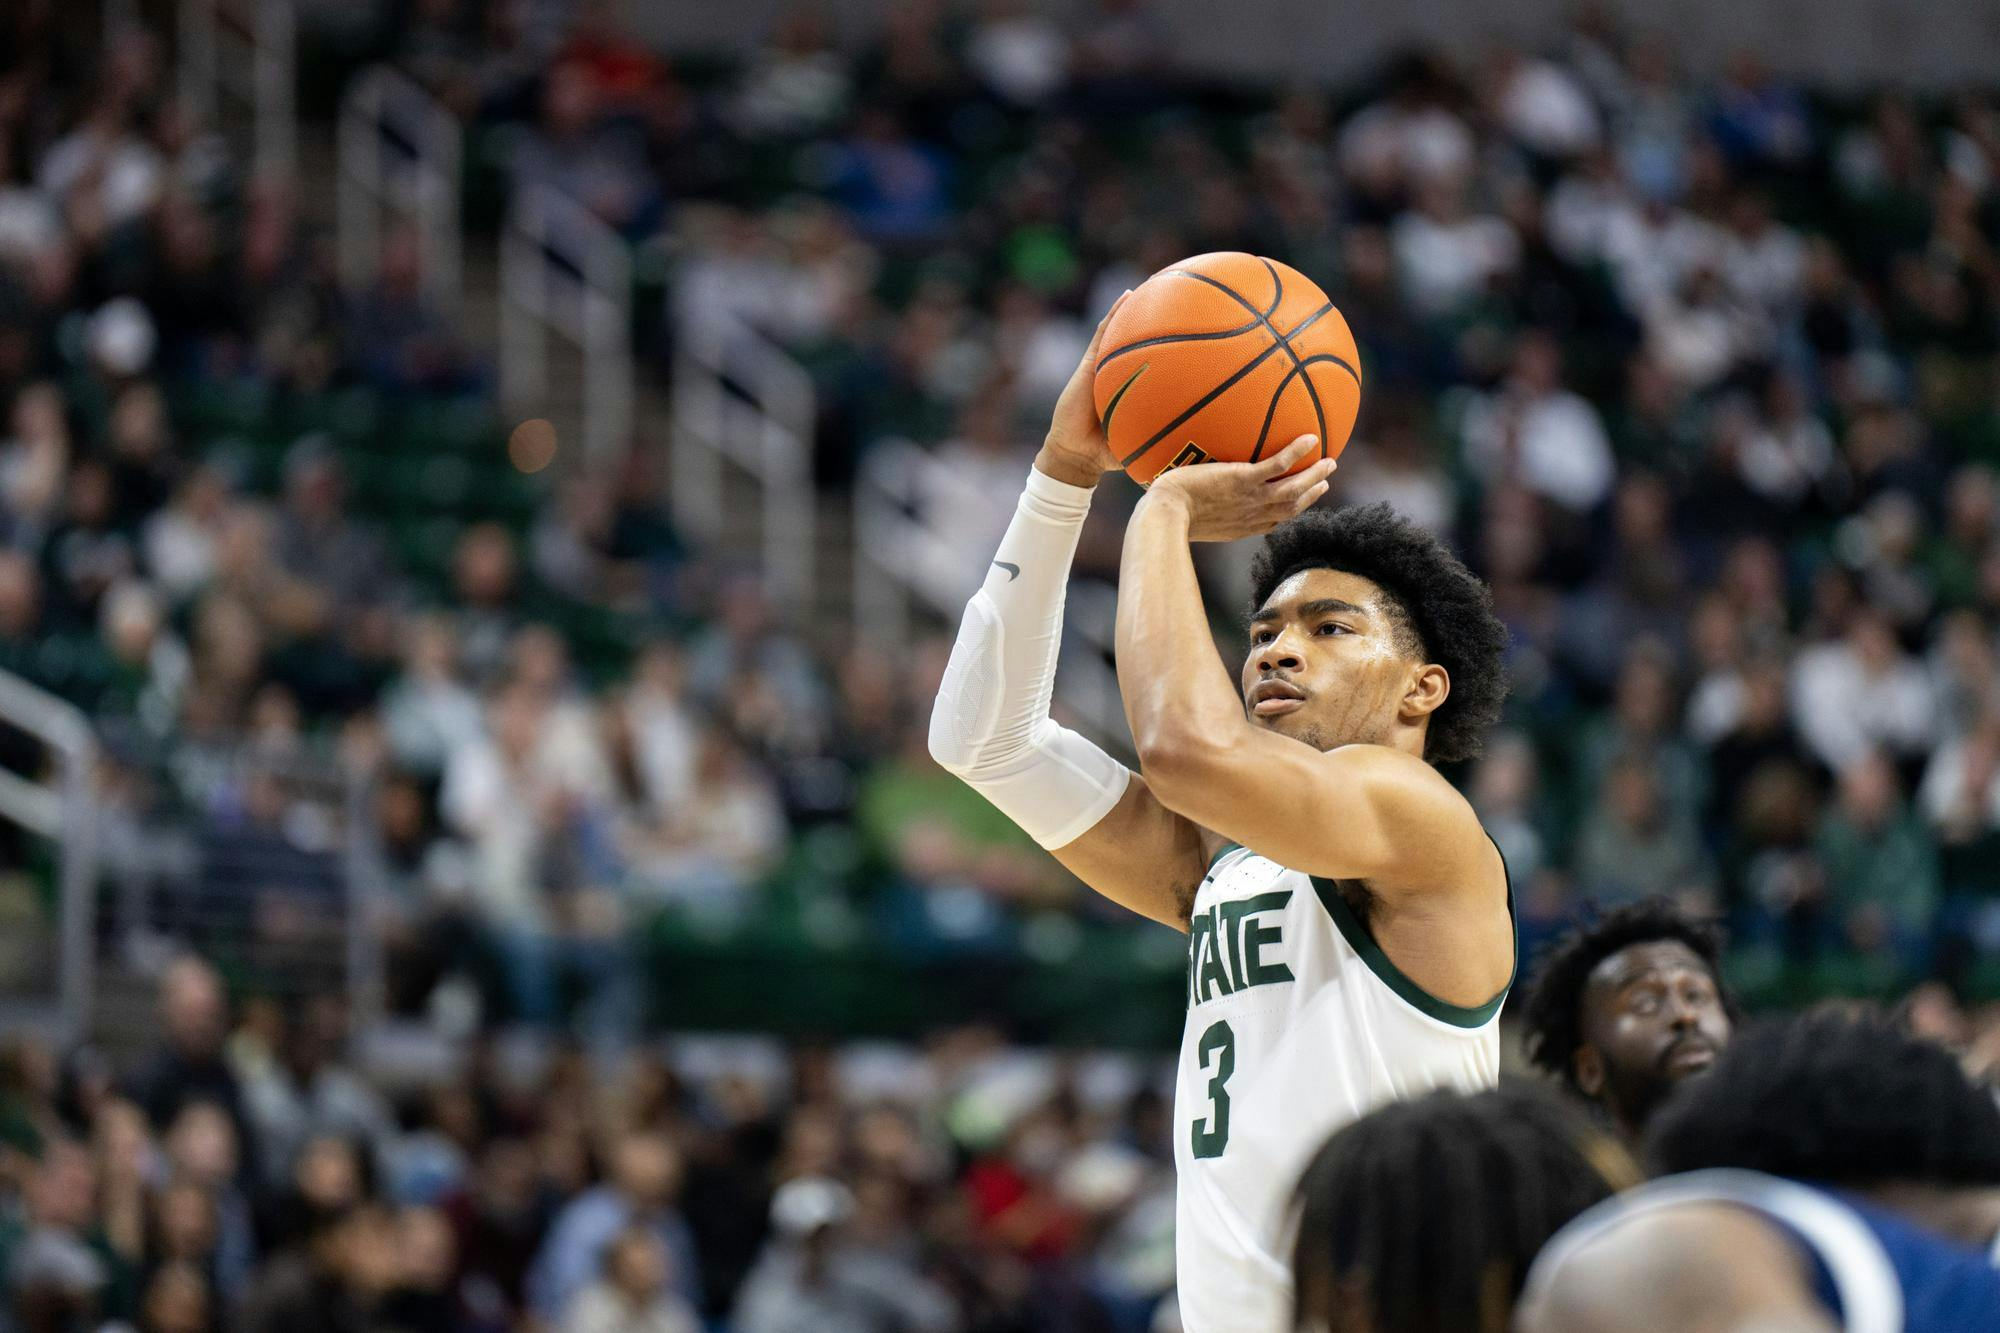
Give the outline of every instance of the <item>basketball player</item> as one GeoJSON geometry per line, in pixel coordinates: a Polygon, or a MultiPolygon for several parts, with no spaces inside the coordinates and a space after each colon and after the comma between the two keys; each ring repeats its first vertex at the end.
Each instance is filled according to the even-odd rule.
{"type": "MultiPolygon", "coordinates": [[[[1587,1211],[1551,1241],[1533,1266],[1518,1316],[1520,1333],[1655,1333],[1661,1329],[1771,1330],[1775,1333],[1956,1333],[2000,1329],[2000,1274],[1991,1257],[1863,1194],[1750,1170],[1720,1168],[1664,1177],[1587,1211]]],[[[1689,1086],[1686,1095],[1727,1114],[1696,1118],[1735,1136],[1738,1146],[1764,1142],[1747,1154],[1778,1165],[1834,1168],[1843,1179],[1868,1170],[1860,1158],[1877,1144],[1926,1144],[1939,1170],[1974,1169],[1973,1180],[1990,1179],[2000,1120],[1990,1094],[1969,1084],[1947,1052],[1878,1024],[1834,1014],[1795,1019],[1736,1044],[1714,1074],[1689,1086]],[[1822,1096],[1746,1104],[1752,1090],[1782,1091],[1757,1061],[1796,1071],[1820,1065],[1822,1096]],[[1855,1122],[1870,1129],[1850,1144],[1837,1104],[1852,1095],[1872,1108],[1855,1122]]],[[[1676,1098],[1660,1116],[1668,1156],[1690,1161],[1676,1098]]]]}
{"type": "Polygon", "coordinates": [[[1297,1289],[1296,1328],[1325,1333],[1507,1333],[1514,1304],[1532,1262],[1548,1239],[1584,1210],[1641,1181],[1641,1170],[1612,1130],[1556,1093],[1524,1081],[1506,1081],[1497,1089],[1471,1094],[1442,1091],[1385,1106],[1335,1132],[1315,1156],[1298,1185],[1301,1219],[1294,1261],[1297,1289]]]}
{"type": "Polygon", "coordinates": [[[1193,1333],[1282,1330],[1290,1317],[1289,1204],[1300,1167],[1332,1130],[1385,1102],[1442,1087],[1475,1090],[1494,1084],[1500,1061],[1497,1020],[1515,965],[1512,905],[1502,858],[1461,795],[1431,765],[1474,755],[1505,693],[1499,660],[1504,636],[1485,587],[1435,539],[1381,507],[1297,516],[1324,493],[1330,462],[1284,477],[1318,442],[1306,436],[1264,464],[1201,464],[1160,475],[1129,523],[1121,565],[1116,647],[1120,683],[1141,766],[1136,774],[1048,717],[1070,560],[1098,478],[1115,468],[1090,399],[1100,329],[1066,390],[985,584],[969,603],[931,721],[930,750],[1096,890],[1142,915],[1190,933],[1186,1019],[1177,1086],[1178,1262],[1182,1322],[1193,1333]],[[1271,531],[1256,566],[1250,649],[1235,687],[1215,647],[1188,546],[1271,531]]]}
{"type": "Polygon", "coordinates": [[[1718,974],[1722,937],[1717,927],[1665,899],[1655,898],[1617,908],[1563,938],[1544,956],[1528,984],[1521,1005],[1525,1049],[1531,1061],[1561,1078],[1576,1094],[1596,1104],[1635,1143],[1653,1112],[1681,1080],[1708,1069],[1731,1036],[1735,1007],[1718,974]]]}

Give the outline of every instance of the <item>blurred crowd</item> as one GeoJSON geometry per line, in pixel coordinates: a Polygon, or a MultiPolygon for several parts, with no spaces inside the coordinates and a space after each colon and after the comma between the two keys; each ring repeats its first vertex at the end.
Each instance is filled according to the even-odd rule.
{"type": "Polygon", "coordinates": [[[1173,1201],[1168,1101],[1132,1061],[1022,1057],[977,1028],[941,1034],[924,1049],[731,1048],[670,1056],[646,1047],[598,1065],[577,1048],[476,1045],[457,1068],[403,1085],[363,1076],[347,1062],[343,1006],[329,997],[286,1008],[255,1000],[231,1016],[217,972],[186,957],[166,969],[157,1006],[163,1041],[153,1055],[116,1071],[89,1047],[59,1059],[29,1038],[0,1046],[0,1247],[9,1333],[82,1333],[108,1327],[151,1333],[504,1333],[521,1328],[556,1333],[928,1333],[1145,1329],[1173,1275],[1173,1201]]]}
{"type": "MultiPolygon", "coordinates": [[[[800,6],[740,59],[672,60],[619,32],[604,5],[412,0],[375,41],[466,122],[473,178],[566,191],[665,263],[666,327],[739,319],[781,342],[818,387],[817,479],[837,496],[891,439],[925,451],[924,514],[957,557],[914,575],[941,608],[970,589],[1005,523],[1050,405],[1110,300],[1174,258],[1220,248],[1277,255],[1325,286],[1357,332],[1369,397],[1332,502],[1384,499],[1453,540],[1491,585],[1513,635],[1508,721],[1460,779],[1510,861],[1528,951],[1579,907],[1663,893],[1728,915],[1736,980],[1755,996],[1894,990],[1931,976],[1966,995],[2000,991],[2000,102],[1985,94],[1845,100],[1786,82],[1749,55],[1704,71],[1586,16],[1542,47],[1459,62],[1419,52],[1338,90],[1213,84],[1183,69],[1145,0],[1100,0],[1060,19],[1024,0],[900,3],[855,43],[800,6]]],[[[794,619],[679,540],[661,505],[658,442],[535,485],[520,512],[480,506],[510,475],[497,429],[467,502],[414,520],[397,487],[430,485],[425,432],[400,460],[326,426],[355,402],[386,419],[485,404],[491,378],[476,342],[428,297],[414,237],[391,229],[368,290],[342,290],[305,183],[259,177],[174,95],[165,41],[140,30],[80,41],[53,3],[0,11],[0,665],[91,709],[106,734],[105,853],[116,875],[159,853],[138,822],[148,782],[180,784],[195,881],[254,846],[296,895],[330,838],[282,776],[314,765],[367,778],[364,824],[396,1010],[577,1025],[613,1048],[647,1018],[631,937],[662,913],[719,932],[796,913],[811,934],[1060,956],[1063,922],[1120,922],[923,751],[944,639],[895,659],[839,625],[794,619]],[[257,448],[212,425],[216,398],[249,389],[257,448]]],[[[164,969],[160,1050],[132,1063],[13,1044],[0,1068],[0,1256],[20,1332],[431,1329],[678,1333],[728,1318],[736,1331],[1145,1329],[1172,1273],[1165,1103],[1132,1071],[1021,1065],[976,1029],[909,1051],[776,1053],[761,1068],[482,1043],[446,1084],[360,1076],[337,998],[268,999],[185,958],[164,969]]],[[[1078,572],[1113,577],[1128,486],[1101,494],[1078,572]]],[[[9,910],[44,867],[9,842],[0,890],[9,910]]],[[[213,913],[155,921],[213,955],[213,913]]],[[[1223,563],[1208,571],[1219,617],[1240,591],[1223,563]]],[[[31,769],[33,752],[0,735],[0,762],[31,769]]],[[[1960,1024],[1948,988],[1922,1003],[1960,1024]]]]}

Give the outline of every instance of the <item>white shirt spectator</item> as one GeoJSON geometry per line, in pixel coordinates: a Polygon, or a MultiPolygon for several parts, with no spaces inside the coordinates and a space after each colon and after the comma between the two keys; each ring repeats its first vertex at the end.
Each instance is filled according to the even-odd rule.
{"type": "Polygon", "coordinates": [[[660,1292],[644,1303],[636,1304],[609,1282],[600,1281],[580,1291],[566,1311],[559,1333],[700,1333],[702,1325],[687,1302],[669,1293],[660,1292]]]}
{"type": "Polygon", "coordinates": [[[1069,47],[1062,29],[1045,14],[1030,12],[1017,2],[987,5],[988,13],[975,26],[966,49],[967,62],[988,86],[1019,106],[1039,105],[1061,87],[1068,73],[1069,47]]]}
{"type": "Polygon", "coordinates": [[[1498,216],[1465,216],[1433,211],[1415,211],[1400,216],[1392,226],[1391,239],[1403,288],[1411,303],[1424,315],[1444,315],[1480,293],[1496,275],[1512,270],[1519,260],[1519,241],[1512,228],[1498,216]]]}
{"type": "Polygon", "coordinates": [[[1408,108],[1385,102],[1367,107],[1350,119],[1341,132],[1339,154],[1343,165],[1351,175],[1376,175],[1376,169],[1388,168],[1415,180],[1460,178],[1473,167],[1476,140],[1461,118],[1440,107],[1408,108]]]}
{"type": "Polygon", "coordinates": [[[1597,410],[1578,395],[1557,385],[1524,383],[1518,378],[1495,393],[1477,398],[1467,408],[1462,426],[1466,464],[1489,484],[1510,476],[1533,490],[1570,509],[1585,512],[1605,500],[1613,483],[1616,464],[1597,410]]]}
{"type": "Polygon", "coordinates": [[[1716,228],[1684,210],[1653,208],[1619,212],[1610,216],[1604,244],[1604,257],[1612,268],[1622,300],[1635,312],[1646,312],[1680,291],[1687,278],[1700,267],[1713,266],[1719,259],[1722,239],[1716,228]]]}
{"type": "Polygon", "coordinates": [[[1760,494],[1788,505],[1797,505],[1812,487],[1821,483],[1839,462],[1831,432],[1818,417],[1802,412],[1784,421],[1763,421],[1751,435],[1740,457],[1739,470],[1745,483],[1760,494]]]}
{"type": "Polygon", "coordinates": [[[106,224],[114,227],[137,219],[154,205],[162,188],[164,173],[160,156],[139,138],[129,135],[110,136],[87,124],[58,141],[42,160],[38,183],[49,196],[60,200],[96,170],[101,206],[106,224]]]}
{"type": "Polygon", "coordinates": [[[1795,725],[1810,750],[1832,769],[1840,770],[1881,746],[1898,755],[1919,752],[1931,738],[1935,708],[1932,684],[1924,669],[1892,646],[1859,651],[1850,639],[1814,645],[1800,652],[1792,671],[1792,711],[1795,725]]]}
{"type": "Polygon", "coordinates": [[[1722,243],[1720,262],[1723,279],[1733,295],[1774,315],[1790,309],[1801,295],[1805,261],[1805,245],[1795,232],[1781,225],[1767,220],[1753,230],[1731,230],[1722,243]]]}
{"type": "Polygon", "coordinates": [[[1525,146],[1550,157],[1568,157],[1595,147],[1600,141],[1602,131],[1597,111],[1579,80],[1564,68],[1546,59],[1532,58],[1518,61],[1510,72],[1499,96],[1499,112],[1509,132],[1525,146]]]}
{"type": "Polygon", "coordinates": [[[1593,264],[1605,258],[1613,230],[1632,228],[1637,209],[1629,190],[1608,159],[1599,170],[1567,172],[1549,193],[1544,212],[1544,223],[1551,244],[1563,258],[1578,264],[1593,264]]]}
{"type": "Polygon", "coordinates": [[[47,251],[63,238],[64,232],[60,215],[49,196],[38,190],[22,186],[0,186],[0,258],[25,262],[32,261],[47,251]]]}
{"type": "Polygon", "coordinates": [[[1981,765],[1990,769],[1982,792],[1967,790],[1975,749],[1982,744],[1977,737],[1966,737],[1944,744],[1936,750],[1926,768],[1917,793],[1917,803],[1925,819],[1936,826],[1975,820],[1989,828],[2000,827],[2000,765],[1981,765]]]}

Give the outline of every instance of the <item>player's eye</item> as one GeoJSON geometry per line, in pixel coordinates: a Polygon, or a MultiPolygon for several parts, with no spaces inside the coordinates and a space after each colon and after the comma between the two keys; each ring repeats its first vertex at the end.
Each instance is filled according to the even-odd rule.
{"type": "Polygon", "coordinates": [[[1252,637],[1253,644],[1262,645],[1269,643],[1275,638],[1274,633],[1267,629],[1261,629],[1253,632],[1252,637]]]}
{"type": "Polygon", "coordinates": [[[1630,1001],[1630,1007],[1633,1012],[1644,1015],[1655,1012],[1660,1006],[1660,996],[1657,991],[1649,989],[1632,994],[1630,1001]]]}
{"type": "Polygon", "coordinates": [[[1353,632],[1346,626],[1338,622],[1328,622],[1319,627],[1318,632],[1323,635],[1345,634],[1353,632]]]}

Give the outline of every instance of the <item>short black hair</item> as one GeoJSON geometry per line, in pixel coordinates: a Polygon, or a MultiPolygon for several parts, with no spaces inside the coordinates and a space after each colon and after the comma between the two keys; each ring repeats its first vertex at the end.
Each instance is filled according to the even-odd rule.
{"type": "Polygon", "coordinates": [[[1521,1007],[1524,1048],[1530,1062],[1561,1077],[1578,1094],[1573,1058],[1583,1043],[1582,999],[1589,976],[1603,960],[1635,944],[1672,941],[1684,944],[1701,959],[1716,982],[1726,1012],[1734,1019],[1738,1010],[1721,976],[1722,931],[1713,921],[1693,913],[1664,897],[1652,897],[1604,912],[1569,932],[1541,955],[1526,988],[1521,1007]]]}
{"type": "Polygon", "coordinates": [[[2000,1109],[1991,1093],[1969,1079],[1951,1052],[1877,1015],[1823,1010],[1762,1023],[1737,1036],[1702,1078],[1688,1081],[1663,1106],[1648,1132],[1647,1153],[1663,1172],[1729,1166],[1858,1189],[1888,1183],[2000,1186],[2000,1109]]]}
{"type": "Polygon", "coordinates": [[[1547,1240],[1582,1211],[1641,1179],[1636,1164],[1609,1132],[1542,1087],[1508,1078],[1496,1089],[1470,1094],[1447,1090],[1385,1106],[1338,1130],[1316,1154],[1299,1181],[1300,1226],[1294,1252],[1295,1326],[1332,1330],[1395,1330],[1399,1333],[1505,1333],[1529,1266],[1547,1240]]]}
{"type": "Polygon", "coordinates": [[[1429,719],[1424,757],[1433,762],[1454,762],[1478,755],[1487,729],[1498,719],[1507,689],[1502,660],[1507,632],[1495,612],[1490,591],[1438,537],[1397,514],[1386,502],[1334,510],[1313,508],[1269,532],[1252,568],[1253,610],[1260,608],[1282,582],[1304,569],[1328,568],[1365,577],[1380,586],[1391,603],[1407,652],[1445,667],[1451,682],[1449,695],[1429,719]]]}

